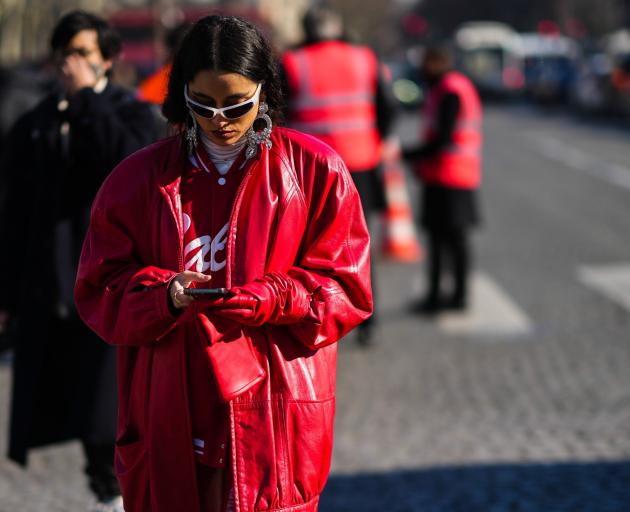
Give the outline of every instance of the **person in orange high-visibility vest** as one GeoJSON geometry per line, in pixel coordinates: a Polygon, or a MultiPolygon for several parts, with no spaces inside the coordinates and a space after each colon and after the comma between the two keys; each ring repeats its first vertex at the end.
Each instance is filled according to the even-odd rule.
{"type": "Polygon", "coordinates": [[[189,23],[183,23],[167,32],[164,42],[167,52],[167,58],[163,65],[152,74],[147,77],[138,85],[137,94],[139,99],[141,100],[161,107],[167,94],[168,84],[172,63],[172,58],[180,43],[189,28],[189,23]]]}
{"type": "MultiPolygon", "coordinates": [[[[380,169],[383,139],[389,134],[393,121],[393,109],[389,84],[383,68],[373,51],[368,47],[350,43],[345,40],[343,21],[339,13],[329,7],[317,6],[308,10],[303,19],[303,26],[306,38],[304,45],[283,54],[282,67],[288,101],[287,126],[312,135],[331,146],[342,158],[347,165],[360,196],[365,216],[369,219],[371,214],[385,209],[385,198],[380,169]]],[[[375,319],[373,315],[358,328],[358,342],[363,345],[368,345],[374,341],[373,330],[375,319]]]]}
{"type": "Polygon", "coordinates": [[[426,295],[412,304],[412,311],[422,313],[434,313],[443,309],[464,310],[468,303],[468,278],[471,265],[470,261],[469,230],[479,223],[478,190],[481,182],[482,118],[482,108],[477,92],[468,78],[452,69],[452,57],[447,47],[434,46],[427,49],[423,60],[421,72],[429,90],[424,109],[424,125],[423,142],[421,146],[403,151],[404,157],[415,162],[415,171],[422,183],[421,222],[428,235],[428,289],[426,295]],[[452,274],[454,286],[448,294],[442,294],[442,280],[447,270],[452,274]]]}

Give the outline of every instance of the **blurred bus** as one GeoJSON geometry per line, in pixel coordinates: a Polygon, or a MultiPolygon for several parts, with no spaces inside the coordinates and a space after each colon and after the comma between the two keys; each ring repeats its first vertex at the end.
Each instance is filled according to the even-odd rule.
{"type": "Polygon", "coordinates": [[[519,95],[522,91],[524,86],[524,79],[519,52],[520,46],[518,33],[506,24],[495,22],[485,22],[479,21],[465,23],[456,30],[454,37],[456,46],[458,67],[469,76],[483,96],[508,97],[519,95]]]}
{"type": "Polygon", "coordinates": [[[160,10],[150,7],[132,7],[117,9],[109,14],[108,19],[111,24],[121,35],[123,42],[121,59],[116,63],[115,75],[119,81],[131,87],[153,72],[162,65],[167,56],[164,44],[164,36],[167,31],[183,23],[192,23],[205,16],[216,13],[236,15],[251,21],[267,33],[271,32],[269,24],[263,20],[255,7],[246,5],[224,6],[219,7],[211,5],[203,5],[174,7],[160,10]]]}
{"type": "Polygon", "coordinates": [[[531,98],[541,103],[546,103],[564,101],[568,99],[577,77],[577,65],[580,54],[580,48],[576,41],[568,37],[555,34],[524,33],[520,35],[520,51],[523,64],[526,91],[531,98]]]}

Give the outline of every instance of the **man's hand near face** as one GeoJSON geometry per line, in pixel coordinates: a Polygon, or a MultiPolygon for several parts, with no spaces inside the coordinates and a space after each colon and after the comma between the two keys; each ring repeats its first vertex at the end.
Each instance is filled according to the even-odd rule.
{"type": "Polygon", "coordinates": [[[57,51],[56,60],[58,72],[61,83],[68,96],[71,96],[80,90],[86,88],[93,88],[112,66],[112,61],[103,57],[98,42],[98,36],[96,30],[81,30],[69,42],[65,49],[57,51]]]}
{"type": "Polygon", "coordinates": [[[63,60],[59,68],[60,79],[64,88],[68,95],[72,95],[84,88],[93,88],[101,77],[97,72],[99,67],[88,62],[86,58],[76,54],[71,54],[63,60]]]}

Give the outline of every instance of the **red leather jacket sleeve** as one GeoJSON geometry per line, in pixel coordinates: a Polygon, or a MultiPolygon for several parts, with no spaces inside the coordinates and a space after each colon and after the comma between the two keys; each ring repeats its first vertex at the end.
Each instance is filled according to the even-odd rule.
{"type": "MultiPolygon", "coordinates": [[[[309,219],[299,263],[288,270],[287,276],[297,284],[288,288],[292,295],[286,302],[298,306],[304,303],[304,299],[299,297],[305,291],[308,295],[308,310],[301,321],[286,326],[298,340],[309,348],[316,349],[334,343],[371,315],[373,310],[370,276],[370,241],[358,193],[344,164],[337,158],[328,163],[328,172],[313,172],[309,178],[304,177],[304,190],[309,208],[309,219]]],[[[278,316],[275,323],[283,323],[284,319],[291,321],[292,309],[278,316]]]]}
{"type": "MultiPolygon", "coordinates": [[[[96,198],[92,211],[90,226],[83,246],[75,288],[75,301],[79,314],[86,324],[108,343],[116,345],[145,345],[153,343],[168,332],[175,324],[177,320],[169,311],[167,299],[167,287],[176,272],[155,267],[141,265],[135,258],[137,238],[131,235],[138,230],[123,203],[115,199],[123,188],[112,184],[116,177],[110,176],[96,198]]],[[[142,202],[136,211],[143,211],[142,202]]]]}
{"type": "Polygon", "coordinates": [[[269,314],[269,322],[273,324],[288,324],[300,321],[308,314],[311,296],[299,281],[291,279],[290,277],[280,272],[271,272],[263,277],[260,281],[260,286],[264,286],[274,298],[273,305],[269,314]]]}
{"type": "Polygon", "coordinates": [[[271,272],[243,286],[231,288],[229,296],[207,302],[201,311],[206,314],[214,313],[244,324],[254,326],[260,326],[266,323],[273,324],[283,324],[292,323],[302,320],[309,311],[310,294],[304,289],[300,283],[279,272],[271,272]]]}

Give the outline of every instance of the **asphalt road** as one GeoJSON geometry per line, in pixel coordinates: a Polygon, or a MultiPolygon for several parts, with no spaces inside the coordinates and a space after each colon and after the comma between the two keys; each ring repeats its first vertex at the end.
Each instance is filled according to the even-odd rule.
{"type": "MultiPolygon", "coordinates": [[[[378,272],[380,325],[377,344],[368,351],[359,347],[351,335],[340,347],[335,451],[332,472],[320,509],[324,512],[395,511],[408,512],[630,512],[630,155],[628,130],[578,120],[563,113],[545,113],[525,107],[489,106],[486,110],[485,180],[482,194],[484,225],[474,238],[476,268],[471,312],[428,319],[406,314],[405,307],[422,289],[423,266],[379,261],[378,272]]],[[[35,452],[27,473],[0,459],[0,512],[84,512],[88,504],[78,444],[72,443],[35,452]]],[[[0,365],[0,449],[5,450],[10,365],[0,365]]],[[[417,130],[412,118],[400,121],[400,136],[411,141],[417,130]]]]}

